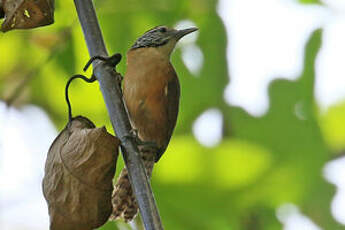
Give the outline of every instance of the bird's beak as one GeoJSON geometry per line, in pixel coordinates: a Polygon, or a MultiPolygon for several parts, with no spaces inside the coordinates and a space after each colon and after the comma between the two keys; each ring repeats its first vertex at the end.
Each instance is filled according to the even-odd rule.
{"type": "Polygon", "coordinates": [[[186,35],[193,32],[198,30],[198,28],[194,27],[190,28],[181,30],[176,30],[175,37],[178,40],[185,36],[186,35]]]}

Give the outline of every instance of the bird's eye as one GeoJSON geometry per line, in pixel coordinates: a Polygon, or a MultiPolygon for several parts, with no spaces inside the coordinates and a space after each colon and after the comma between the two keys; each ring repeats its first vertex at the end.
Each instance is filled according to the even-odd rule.
{"type": "Polygon", "coordinates": [[[164,27],[162,27],[162,29],[161,27],[159,31],[163,33],[167,32],[167,29],[164,27]]]}

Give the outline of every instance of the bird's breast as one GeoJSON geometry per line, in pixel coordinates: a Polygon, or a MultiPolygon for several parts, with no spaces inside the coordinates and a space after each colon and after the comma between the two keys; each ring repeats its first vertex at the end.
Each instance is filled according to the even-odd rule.
{"type": "Polygon", "coordinates": [[[137,129],[140,137],[145,141],[155,141],[159,145],[165,145],[169,132],[169,120],[168,115],[169,105],[167,95],[168,97],[168,82],[173,78],[177,77],[173,68],[168,59],[166,59],[145,48],[147,50],[128,54],[127,65],[127,70],[124,79],[123,90],[124,98],[130,117],[131,122],[135,129],[137,129]],[[132,55],[137,54],[137,56],[132,55]]]}
{"type": "Polygon", "coordinates": [[[162,96],[161,93],[163,93],[168,81],[173,77],[175,77],[173,73],[175,73],[173,68],[170,62],[168,57],[164,57],[153,48],[144,48],[128,52],[127,59],[127,69],[124,80],[124,91],[128,91],[129,95],[127,96],[132,96],[136,95],[141,96],[150,96],[148,95],[157,96],[162,96]]]}

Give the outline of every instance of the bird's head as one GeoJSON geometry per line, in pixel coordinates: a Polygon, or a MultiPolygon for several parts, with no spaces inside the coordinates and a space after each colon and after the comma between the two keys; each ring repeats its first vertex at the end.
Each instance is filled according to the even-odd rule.
{"type": "Polygon", "coordinates": [[[135,44],[131,47],[131,50],[141,48],[154,47],[158,49],[159,49],[159,51],[167,54],[170,55],[176,44],[180,39],[186,35],[195,31],[199,29],[195,27],[179,30],[167,27],[168,26],[158,26],[146,32],[140,37],[136,40],[135,44]]]}

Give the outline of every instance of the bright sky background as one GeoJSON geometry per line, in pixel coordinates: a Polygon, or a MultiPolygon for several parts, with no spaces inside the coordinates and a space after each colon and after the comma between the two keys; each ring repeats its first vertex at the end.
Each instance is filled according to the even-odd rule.
{"type": "MultiPolygon", "coordinates": [[[[343,62],[345,58],[345,0],[325,0],[327,7],[319,6],[301,5],[292,0],[220,0],[218,10],[226,26],[229,40],[227,51],[231,81],[224,94],[228,103],[242,107],[252,114],[258,116],[264,114],[269,108],[267,89],[270,82],[277,77],[289,79],[296,79],[302,71],[303,52],[304,46],[313,30],[320,27],[324,28],[323,39],[323,44],[317,60],[316,73],[316,97],[319,104],[323,109],[345,98],[345,70],[343,62]]],[[[8,111],[4,104],[0,101],[0,230],[33,230],[48,229],[48,219],[47,208],[41,192],[41,183],[46,153],[57,132],[46,114],[41,110],[33,106],[27,106],[19,110],[12,108],[8,111]]],[[[221,136],[222,116],[217,109],[209,109],[195,123],[193,129],[198,140],[208,146],[212,146],[218,143],[221,136]]],[[[337,220],[345,224],[345,185],[341,178],[345,178],[345,160],[338,160],[327,165],[325,169],[326,178],[339,187],[331,209],[337,220]]],[[[284,225],[284,230],[320,230],[315,224],[301,213],[294,204],[284,204],[277,211],[277,217],[284,225]]],[[[189,69],[196,75],[203,61],[202,51],[194,44],[196,37],[184,43],[183,59],[189,69]],[[189,61],[197,56],[196,62],[189,61]]]]}
{"type": "Polygon", "coordinates": [[[47,150],[58,133],[48,117],[41,109],[33,106],[27,106],[19,110],[12,108],[8,109],[4,103],[0,101],[0,230],[45,230],[49,229],[49,219],[46,204],[41,191],[41,181],[42,181],[47,150]]]}
{"type": "Polygon", "coordinates": [[[345,100],[345,70],[342,65],[345,58],[345,0],[329,1],[333,3],[332,8],[312,5],[302,5],[293,0],[263,0],[259,1],[253,0],[221,0],[219,6],[219,12],[227,27],[229,42],[227,52],[231,81],[225,93],[226,100],[231,104],[241,106],[254,115],[261,115],[269,109],[267,89],[268,85],[273,79],[282,78],[294,80],[302,73],[304,46],[313,30],[320,28],[324,28],[323,45],[317,59],[316,78],[316,97],[320,107],[325,108],[341,99],[345,100]],[[338,7],[337,4],[343,7],[338,7]]]}

